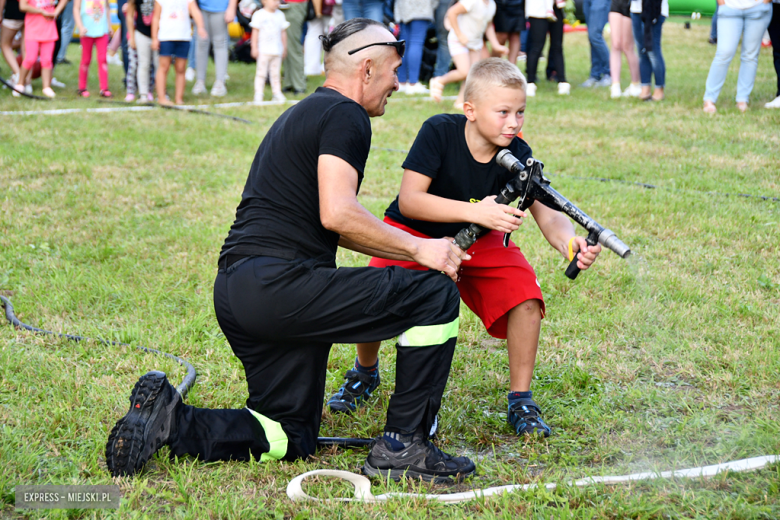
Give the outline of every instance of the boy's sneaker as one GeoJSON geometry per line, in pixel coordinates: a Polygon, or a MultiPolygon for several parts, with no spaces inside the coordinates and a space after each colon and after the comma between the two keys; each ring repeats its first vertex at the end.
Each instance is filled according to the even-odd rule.
{"type": "Polygon", "coordinates": [[[559,84],[558,82],[558,94],[561,95],[570,95],[571,85],[568,83],[564,82],[560,82],[559,84]]]}
{"type": "Polygon", "coordinates": [[[190,67],[188,67],[185,72],[185,78],[187,82],[191,82],[195,80],[196,74],[196,72],[194,68],[190,67]]]}
{"type": "Polygon", "coordinates": [[[105,453],[108,469],[112,476],[131,476],[141,469],[148,459],[164,445],[169,444],[175,424],[175,408],[182,403],[180,394],[168,381],[164,372],[150,371],[139,379],[130,396],[130,409],[126,415],[116,423],[109,436],[105,453]]]}
{"type": "Polygon", "coordinates": [[[526,96],[529,97],[533,97],[536,95],[537,87],[534,83],[528,83],[526,87],[526,96]]]}
{"type": "Polygon", "coordinates": [[[196,81],[192,89],[192,94],[194,95],[198,95],[202,94],[206,92],[206,87],[204,82],[202,81],[196,81]]]}
{"type": "Polygon", "coordinates": [[[410,445],[398,451],[394,451],[384,437],[379,437],[372,448],[363,467],[363,473],[369,476],[377,476],[399,480],[404,477],[439,483],[449,483],[455,480],[459,481],[475,472],[475,464],[466,457],[455,457],[441,451],[430,441],[419,434],[415,434],[410,445]]]}
{"type": "Polygon", "coordinates": [[[541,410],[532,398],[518,400],[508,407],[507,422],[512,425],[518,435],[529,434],[542,434],[546,437],[550,437],[551,429],[540,417],[541,410]]]}
{"type": "Polygon", "coordinates": [[[210,92],[210,95],[216,97],[223,97],[227,94],[227,90],[223,82],[215,82],[210,92]]]}
{"type": "Polygon", "coordinates": [[[371,397],[372,393],[380,384],[380,379],[378,371],[374,374],[370,375],[361,373],[356,370],[349,370],[345,375],[345,381],[339,389],[329,400],[327,404],[333,412],[340,412],[350,414],[356,411],[357,407],[361,406],[365,400],[371,397]]]}

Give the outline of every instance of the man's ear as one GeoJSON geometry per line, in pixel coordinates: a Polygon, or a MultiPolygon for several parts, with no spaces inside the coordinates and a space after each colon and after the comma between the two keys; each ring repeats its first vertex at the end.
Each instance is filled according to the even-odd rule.
{"type": "Polygon", "coordinates": [[[369,83],[372,77],[375,73],[376,65],[373,59],[368,58],[363,61],[362,74],[363,75],[362,79],[365,84],[369,83]]]}
{"type": "Polygon", "coordinates": [[[465,101],[463,105],[463,111],[468,120],[472,122],[476,121],[475,107],[471,101],[465,101]]]}

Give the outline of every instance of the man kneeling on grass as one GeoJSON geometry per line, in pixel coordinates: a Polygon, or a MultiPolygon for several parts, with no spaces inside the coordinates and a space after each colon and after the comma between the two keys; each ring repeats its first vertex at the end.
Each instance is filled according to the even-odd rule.
{"type": "Polygon", "coordinates": [[[366,19],[352,19],[338,26],[324,42],[327,81],[316,92],[285,112],[266,134],[252,164],[236,217],[221,252],[214,290],[214,302],[218,322],[238,359],[244,364],[249,394],[244,410],[210,410],[186,405],[162,372],[151,372],[141,377],[132,392],[130,410],[113,428],[106,447],[107,466],[114,476],[135,474],[162,445],[169,445],[172,455],[193,455],[204,461],[303,458],[315,453],[324,397],[327,362],[331,344],[369,341],[398,337],[395,393],[389,403],[384,436],[394,443],[376,442],[363,468],[367,474],[444,481],[472,474],[476,468],[468,458],[449,456],[429,442],[449,373],[458,330],[459,296],[455,281],[461,261],[471,258],[447,239],[422,239],[381,222],[356,201],[371,143],[370,117],[383,115],[387,99],[399,86],[396,75],[405,47],[382,25],[366,19]],[[378,257],[416,262],[431,269],[420,273],[404,269],[336,268],[335,259],[338,245],[378,257]]]}
{"type": "MultiPolygon", "coordinates": [[[[463,264],[457,284],[463,301],[483,322],[490,336],[507,340],[510,383],[507,406],[507,420],[518,435],[535,434],[550,435],[551,429],[544,421],[530,390],[540,332],[540,324],[545,309],[540,286],[533,269],[513,241],[503,248],[503,234],[517,230],[526,214],[515,207],[495,204],[495,198],[514,175],[496,162],[498,152],[506,148],[524,164],[533,155],[530,147],[517,136],[523,125],[526,102],[526,81],[516,66],[504,60],[493,58],[474,64],[466,81],[464,115],[444,114],[433,116],[424,123],[403,165],[404,173],[399,196],[385,211],[385,222],[421,238],[454,236],[470,221],[493,231],[479,238],[467,252],[474,258],[463,264]]],[[[573,225],[565,215],[536,201],[529,208],[540,230],[551,245],[570,261],[578,254],[578,268],[588,269],[601,250],[601,245],[589,246],[584,238],[575,236],[573,225]]],[[[379,386],[378,355],[380,342],[359,345],[354,369],[347,372],[346,381],[328,403],[333,411],[351,413],[379,386]]],[[[394,269],[400,266],[414,270],[427,269],[414,262],[374,258],[369,265],[394,269]]]]}

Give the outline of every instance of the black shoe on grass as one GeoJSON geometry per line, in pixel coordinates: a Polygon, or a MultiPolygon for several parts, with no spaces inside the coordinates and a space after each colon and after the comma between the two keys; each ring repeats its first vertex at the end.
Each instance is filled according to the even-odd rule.
{"type": "Polygon", "coordinates": [[[362,405],[364,401],[371,397],[372,393],[380,384],[380,379],[378,371],[372,375],[365,374],[354,370],[349,370],[345,376],[345,381],[336,393],[329,400],[327,404],[332,411],[349,414],[355,412],[357,408],[362,405]]]}
{"type": "Polygon", "coordinates": [[[537,404],[530,398],[528,399],[520,399],[509,406],[507,416],[507,422],[512,425],[518,435],[529,434],[543,434],[544,437],[549,437],[551,433],[551,429],[540,417],[541,411],[537,404]]]}
{"type": "Polygon", "coordinates": [[[454,481],[459,481],[475,472],[475,464],[466,457],[455,457],[441,451],[427,439],[416,434],[414,439],[410,445],[398,451],[394,451],[383,437],[377,439],[363,467],[363,473],[369,476],[379,476],[383,478],[390,478],[396,481],[405,478],[420,479],[435,483],[450,483],[454,481]]]}
{"type": "Polygon", "coordinates": [[[150,371],[139,379],[130,396],[130,409],[126,415],[116,423],[109,436],[105,452],[108,469],[112,476],[131,476],[141,469],[148,459],[162,447],[170,442],[175,419],[175,408],[182,402],[180,394],[168,381],[164,372],[150,371]]]}

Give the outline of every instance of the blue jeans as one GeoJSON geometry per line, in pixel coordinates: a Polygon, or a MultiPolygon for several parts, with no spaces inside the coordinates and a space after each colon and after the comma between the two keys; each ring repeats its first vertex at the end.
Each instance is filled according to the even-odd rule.
{"type": "Polygon", "coordinates": [[[603,37],[603,31],[608,19],[611,4],[611,0],[584,0],[583,4],[583,8],[591,50],[591,67],[590,76],[598,80],[604,76],[610,74],[609,63],[610,55],[610,51],[603,37]]]}
{"type": "Polygon", "coordinates": [[[65,7],[62,13],[61,40],[61,46],[55,61],[60,62],[65,59],[68,46],[72,38],[75,25],[75,21],[73,13],[73,2],[71,0],[65,7]]]}
{"type": "Polygon", "coordinates": [[[710,38],[714,40],[717,40],[717,9],[719,6],[718,7],[716,3],[716,10],[713,15],[711,23],[711,27],[710,38]]]}
{"type": "Polygon", "coordinates": [[[430,22],[429,20],[412,20],[411,22],[400,24],[400,30],[399,39],[406,40],[406,51],[401,65],[398,70],[398,79],[399,83],[408,83],[413,84],[418,82],[425,38],[430,22]]]}
{"type": "Polygon", "coordinates": [[[121,33],[121,45],[123,66],[125,77],[122,79],[126,86],[129,63],[130,59],[129,60],[127,37],[127,28],[125,15],[122,11],[123,6],[127,3],[127,0],[117,0],[117,15],[120,21],[121,33]]]}
{"type": "Polygon", "coordinates": [[[447,42],[448,34],[449,31],[444,27],[445,16],[450,3],[445,0],[440,0],[439,4],[434,14],[435,18],[436,32],[438,44],[437,56],[435,68],[433,75],[435,77],[439,77],[447,73],[449,70],[451,59],[447,42]]]}
{"type": "Polygon", "coordinates": [[[718,9],[718,40],[716,54],[713,60],[707,79],[704,100],[715,103],[724,84],[730,63],[734,57],[741,36],[742,46],[737,85],[736,102],[747,102],[754,85],[762,36],[767,28],[772,16],[772,4],[761,4],[747,9],[735,9],[722,4],[718,9]]]}
{"type": "Polygon", "coordinates": [[[343,0],[342,6],[345,21],[355,18],[361,17],[370,19],[382,23],[383,21],[383,12],[384,4],[383,0],[343,0]]]}
{"type": "Polygon", "coordinates": [[[655,76],[655,86],[662,89],[665,85],[665,63],[661,48],[662,26],[666,17],[660,16],[657,22],[652,28],[653,45],[652,49],[644,50],[644,25],[642,21],[640,13],[631,13],[631,17],[633,28],[633,33],[638,53],[640,68],[640,78],[642,86],[651,86],[652,82],[652,76],[655,76]]]}

